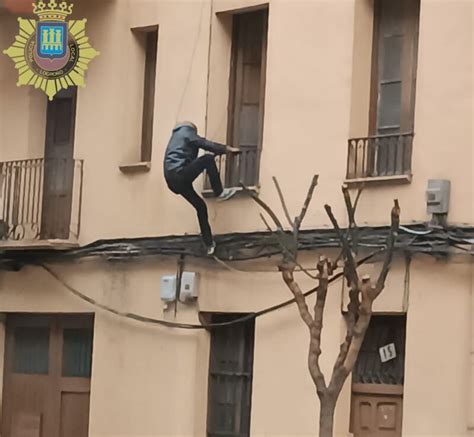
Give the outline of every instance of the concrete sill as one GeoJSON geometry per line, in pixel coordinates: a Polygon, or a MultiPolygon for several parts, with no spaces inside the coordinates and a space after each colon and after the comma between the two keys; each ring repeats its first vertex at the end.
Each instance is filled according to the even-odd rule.
{"type": "Polygon", "coordinates": [[[372,185],[378,185],[401,184],[406,184],[411,183],[412,179],[412,175],[396,175],[392,176],[371,177],[351,179],[347,179],[343,182],[349,186],[355,187],[363,185],[367,186],[372,185]]]}
{"type": "Polygon", "coordinates": [[[48,239],[44,240],[0,240],[0,250],[15,250],[34,249],[41,250],[45,249],[62,250],[77,248],[79,247],[79,243],[74,240],[52,239],[48,239]]]}
{"type": "Polygon", "coordinates": [[[123,164],[119,166],[120,171],[125,174],[132,174],[145,173],[150,171],[151,167],[151,162],[147,161],[143,161],[145,162],[140,162],[129,164],[123,164]]]}
{"type": "MultiPolygon", "coordinates": [[[[200,192],[202,193],[203,197],[208,198],[213,198],[214,196],[212,189],[205,189],[200,192]]],[[[249,190],[256,194],[258,194],[260,189],[260,187],[256,186],[255,186],[248,187],[249,190]]],[[[241,197],[243,194],[243,189],[240,187],[236,187],[237,189],[237,193],[235,197],[241,197]]]]}

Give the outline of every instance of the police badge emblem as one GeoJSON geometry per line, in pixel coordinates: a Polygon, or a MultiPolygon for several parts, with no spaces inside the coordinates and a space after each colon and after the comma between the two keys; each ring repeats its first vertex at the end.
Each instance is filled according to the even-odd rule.
{"type": "Polygon", "coordinates": [[[55,0],[51,0],[47,4],[42,1],[33,4],[33,11],[39,18],[38,22],[34,20],[19,18],[20,31],[11,47],[4,51],[14,62],[19,75],[18,86],[25,85],[30,85],[45,92],[51,101],[60,90],[75,86],[85,86],[85,73],[91,60],[100,54],[89,43],[85,31],[86,19],[66,21],[67,16],[72,13],[73,4],[68,5],[65,1],[58,4],[55,0]]]}

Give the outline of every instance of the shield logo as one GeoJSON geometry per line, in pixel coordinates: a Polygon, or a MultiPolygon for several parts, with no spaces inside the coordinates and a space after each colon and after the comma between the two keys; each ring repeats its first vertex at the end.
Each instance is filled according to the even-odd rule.
{"type": "Polygon", "coordinates": [[[37,45],[36,49],[37,55],[41,58],[48,58],[50,59],[61,58],[65,56],[67,51],[68,37],[68,24],[64,22],[52,22],[45,21],[37,23],[37,45]]]}

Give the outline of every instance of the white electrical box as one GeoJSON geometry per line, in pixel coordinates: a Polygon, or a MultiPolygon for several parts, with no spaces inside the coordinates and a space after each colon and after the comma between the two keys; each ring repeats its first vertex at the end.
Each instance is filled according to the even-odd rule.
{"type": "Polygon", "coordinates": [[[180,292],[180,299],[185,301],[194,299],[198,297],[198,289],[199,275],[194,272],[183,272],[182,274],[180,292]]]}
{"type": "Polygon", "coordinates": [[[449,180],[434,179],[432,180],[428,180],[428,187],[426,192],[427,206],[427,212],[430,214],[447,214],[449,210],[450,191],[451,185],[449,180]]]}
{"type": "Polygon", "coordinates": [[[176,275],[170,275],[168,276],[162,276],[160,282],[160,296],[162,301],[167,302],[174,302],[176,298],[176,275]]]}

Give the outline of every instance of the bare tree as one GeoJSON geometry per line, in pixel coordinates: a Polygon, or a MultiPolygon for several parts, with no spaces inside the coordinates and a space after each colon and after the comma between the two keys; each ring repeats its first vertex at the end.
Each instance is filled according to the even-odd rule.
{"type": "Polygon", "coordinates": [[[300,213],[295,219],[291,218],[281,189],[277,179],[273,178],[290,231],[286,230],[279,218],[271,208],[253,192],[242,185],[244,190],[268,215],[273,223],[274,230],[263,214],[259,214],[268,230],[275,234],[280,246],[283,259],[279,266],[283,280],[293,295],[301,318],[308,328],[310,340],[309,344],[308,367],[320,401],[319,437],[332,437],[336,403],[347,377],[351,374],[355,364],[371,319],[373,303],[383,290],[393,257],[394,247],[399,225],[400,209],[396,198],[391,213],[391,224],[386,243],[382,267],[378,278],[374,280],[366,275],[359,278],[358,265],[356,259],[358,240],[358,230],[355,219],[356,208],[363,189],[359,190],[353,203],[347,186],[343,185],[342,190],[347,212],[349,225],[347,231],[342,230],[329,205],[325,205],[325,209],[339,239],[341,251],[337,259],[332,260],[325,256],[319,257],[316,276],[298,264],[298,236],[318,182],[318,176],[314,176],[300,213]],[[341,268],[349,290],[349,302],[347,308],[345,338],[341,346],[328,383],[319,363],[321,352],[321,339],[324,311],[330,278],[336,270],[341,268]],[[313,312],[309,309],[306,298],[294,276],[297,267],[317,282],[317,294],[313,312]]]}

